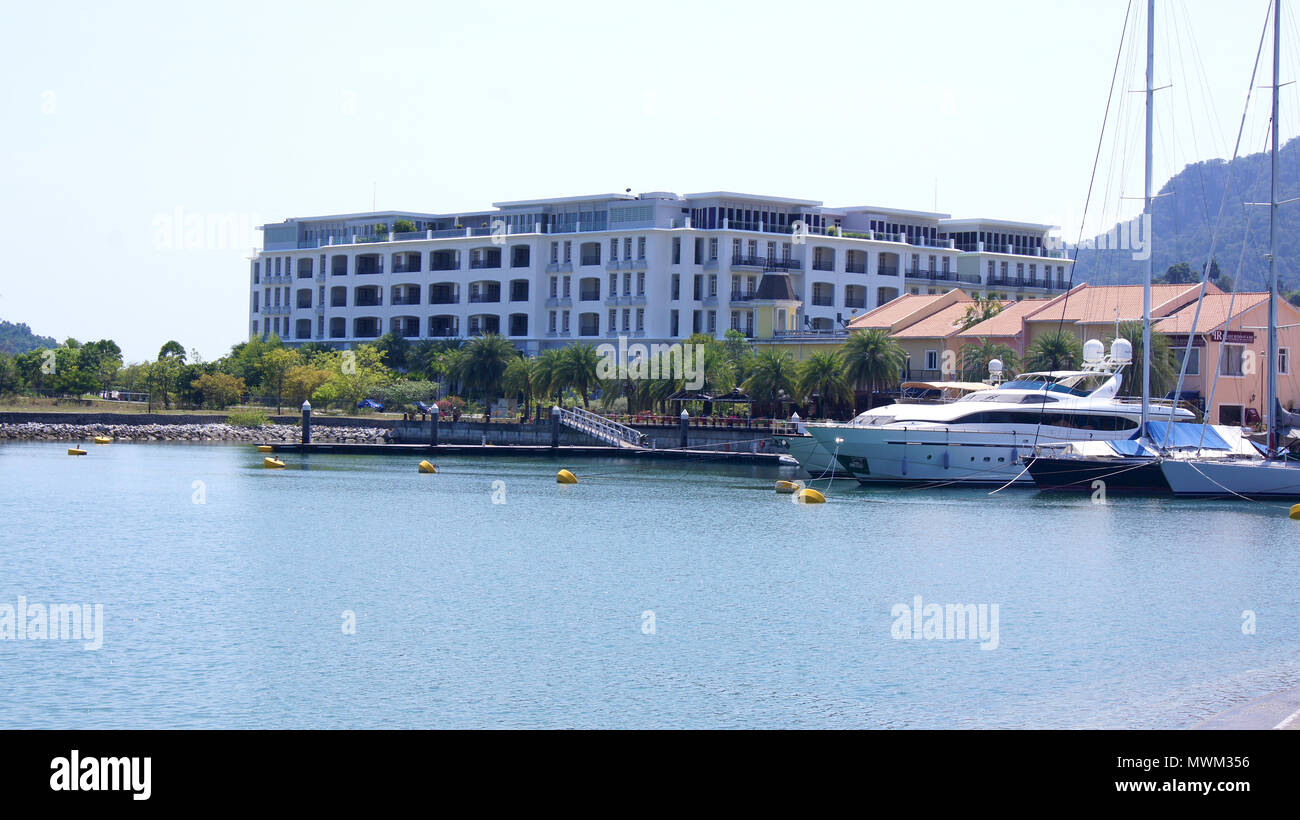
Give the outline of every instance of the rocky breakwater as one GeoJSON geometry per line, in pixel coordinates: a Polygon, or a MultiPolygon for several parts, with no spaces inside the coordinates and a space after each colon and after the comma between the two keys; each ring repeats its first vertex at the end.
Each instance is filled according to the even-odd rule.
{"type": "MultiPolygon", "coordinates": [[[[108,436],[117,441],[217,442],[225,441],[265,443],[299,442],[301,430],[299,426],[270,424],[259,427],[242,427],[226,424],[149,424],[137,425],[115,424],[64,424],[27,422],[0,425],[0,440],[88,441],[96,436],[108,436]]],[[[366,427],[312,426],[312,441],[339,443],[383,443],[388,430],[366,427]]]]}

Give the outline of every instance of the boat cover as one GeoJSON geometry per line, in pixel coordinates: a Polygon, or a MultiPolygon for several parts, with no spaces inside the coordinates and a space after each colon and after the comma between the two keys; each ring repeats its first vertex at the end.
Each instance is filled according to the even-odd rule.
{"type": "Polygon", "coordinates": [[[1232,446],[1219,435],[1212,425],[1189,423],[1171,423],[1164,421],[1148,421],[1145,436],[1139,431],[1132,439],[1144,438],[1158,445],[1164,445],[1168,435],[1168,446],[1175,448],[1194,448],[1224,450],[1233,450],[1232,446]],[[1172,434],[1168,431],[1172,425],[1172,434]]]}

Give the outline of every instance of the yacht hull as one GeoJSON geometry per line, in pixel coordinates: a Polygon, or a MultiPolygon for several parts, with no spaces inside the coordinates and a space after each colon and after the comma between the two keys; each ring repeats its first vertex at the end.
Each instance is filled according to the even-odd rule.
{"type": "Polygon", "coordinates": [[[810,428],[814,437],[820,441],[843,437],[838,456],[839,464],[863,484],[907,484],[956,483],[974,485],[1001,486],[1010,483],[1032,487],[1033,479],[1020,462],[1020,456],[1033,448],[1032,436],[1017,441],[1008,435],[992,437],[985,435],[969,436],[941,431],[929,431],[850,428],[810,428]]]}
{"type": "Polygon", "coordinates": [[[809,478],[818,479],[852,479],[853,475],[841,464],[810,435],[783,436],[780,440],[790,455],[798,461],[802,472],[809,478]]]}
{"type": "Polygon", "coordinates": [[[1222,498],[1279,498],[1300,501],[1300,463],[1289,461],[1225,461],[1167,460],[1162,463],[1162,471],[1174,494],[1181,497],[1222,498]]]}
{"type": "Polygon", "coordinates": [[[1045,492],[1072,492],[1093,493],[1102,488],[1108,494],[1147,495],[1171,495],[1171,490],[1158,461],[1151,458],[1086,458],[1039,457],[1026,460],[1026,466],[1037,488],[1045,492]]]}

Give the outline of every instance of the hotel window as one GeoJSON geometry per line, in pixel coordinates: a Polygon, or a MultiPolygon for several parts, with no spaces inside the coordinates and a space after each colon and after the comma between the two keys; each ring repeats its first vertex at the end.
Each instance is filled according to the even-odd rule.
{"type": "Polygon", "coordinates": [[[670,311],[670,336],[675,337],[679,335],[679,311],[675,309],[670,311]]]}
{"type": "Polygon", "coordinates": [[[739,311],[731,311],[731,329],[738,331],[740,330],[740,316],[739,311]]]}
{"type": "Polygon", "coordinates": [[[1036,279],[1037,273],[1037,268],[1036,264],[1029,264],[1029,279],[1032,283],[1036,279]]]}
{"type": "Polygon", "coordinates": [[[550,243],[550,263],[554,264],[558,263],[558,242],[554,241],[550,243]]]}
{"type": "Polygon", "coordinates": [[[939,368],[939,351],[935,350],[925,350],[925,370],[932,371],[937,371],[939,368]]]}
{"type": "Polygon", "coordinates": [[[319,271],[322,276],[325,272],[326,266],[326,254],[319,254],[319,271]]]}
{"type": "Polygon", "coordinates": [[[791,258],[792,248],[790,242],[782,242],[782,259],[788,262],[791,258]]]}
{"type": "Polygon", "coordinates": [[[932,273],[936,271],[936,256],[930,255],[928,258],[928,270],[932,273]]]}
{"type": "MultiPolygon", "coordinates": [[[[1186,375],[1193,376],[1200,376],[1200,348],[1193,348],[1187,365],[1186,375]]],[[[1173,346],[1177,370],[1181,371],[1186,352],[1186,348],[1181,345],[1173,346]]]]}
{"type": "Polygon", "coordinates": [[[645,296],[645,288],[646,276],[645,272],[637,272],[637,287],[636,296],[645,296]]]}
{"type": "Polygon", "coordinates": [[[607,329],[613,332],[616,328],[616,319],[617,309],[608,309],[608,325],[607,329]]]}
{"type": "Polygon", "coordinates": [[[618,242],[617,238],[611,238],[609,242],[610,246],[609,255],[609,261],[618,261],[618,242]]]}
{"type": "Polygon", "coordinates": [[[275,275],[279,275],[281,272],[281,257],[275,257],[275,275]]]}
{"type": "Polygon", "coordinates": [[[556,333],[557,323],[557,312],[553,310],[549,312],[549,333],[556,333]]]}
{"type": "Polygon", "coordinates": [[[1017,281],[1023,283],[1024,279],[1024,267],[1025,267],[1023,263],[1017,263],[1016,271],[1017,281]]]}
{"type": "Polygon", "coordinates": [[[630,309],[625,308],[622,312],[622,331],[627,333],[630,329],[630,309]]]}
{"type": "Polygon", "coordinates": [[[680,299],[680,274],[673,274],[671,278],[670,293],[670,300],[675,301],[680,299]]]}
{"type": "Polygon", "coordinates": [[[715,261],[718,259],[718,240],[712,237],[709,241],[709,261],[715,261]]]}
{"type": "Polygon", "coordinates": [[[702,332],[701,314],[701,310],[694,310],[692,313],[692,334],[702,332]]]}
{"type": "Polygon", "coordinates": [[[1225,345],[1220,348],[1220,358],[1219,375],[1229,377],[1240,377],[1244,375],[1243,359],[1247,353],[1245,346],[1241,345],[1225,345]]]}
{"type": "Polygon", "coordinates": [[[617,282],[618,276],[612,272],[609,276],[609,296],[613,297],[617,295],[617,282]]]}
{"type": "Polygon", "coordinates": [[[693,299],[698,301],[702,298],[703,280],[702,275],[694,275],[693,288],[693,299]]]}
{"type": "Polygon", "coordinates": [[[820,247],[814,248],[814,256],[813,267],[815,270],[828,271],[834,270],[834,251],[832,248],[820,247]]]}
{"type": "Polygon", "coordinates": [[[631,272],[626,272],[623,276],[623,293],[626,297],[631,295],[631,272]]]}
{"type": "Polygon", "coordinates": [[[709,275],[708,286],[708,296],[712,298],[717,296],[717,289],[718,275],[709,275]]]}
{"type": "Polygon", "coordinates": [[[571,298],[571,277],[566,276],[562,278],[562,294],[564,298],[571,298]]]}
{"type": "Polygon", "coordinates": [[[749,240],[747,246],[747,255],[751,258],[757,257],[758,254],[757,249],[758,245],[756,240],[749,240]]]}
{"type": "Polygon", "coordinates": [[[1008,276],[1008,268],[1009,262],[1004,261],[1000,263],[1000,269],[1001,277],[1005,280],[1008,276]]]}
{"type": "Polygon", "coordinates": [[[638,308],[636,311],[636,325],[635,330],[638,332],[644,332],[644,316],[645,312],[644,308],[638,308]]]}
{"type": "Polygon", "coordinates": [[[259,312],[259,294],[255,291],[253,294],[253,303],[252,312],[259,312]]]}
{"type": "Polygon", "coordinates": [[[694,241],[694,256],[693,258],[694,264],[700,264],[704,261],[703,256],[703,238],[696,238],[694,241]]]}
{"type": "Polygon", "coordinates": [[[776,261],[776,242],[768,242],[766,246],[767,256],[767,260],[769,264],[776,261]]]}
{"type": "Polygon", "coordinates": [[[562,312],[562,332],[566,334],[570,332],[570,312],[566,310],[562,312]]]}
{"type": "Polygon", "coordinates": [[[672,251],[672,264],[680,264],[681,260],[681,238],[676,236],[673,240],[672,251]]]}
{"type": "Polygon", "coordinates": [[[919,254],[911,254],[911,270],[915,272],[915,271],[919,271],[920,267],[919,258],[919,254]]]}
{"type": "Polygon", "coordinates": [[[950,272],[950,267],[951,257],[944,256],[941,263],[942,265],[942,271],[946,273],[950,272]]]}
{"type": "Polygon", "coordinates": [[[550,285],[549,296],[553,299],[558,297],[558,277],[551,276],[550,279],[550,285]]]}
{"type": "Polygon", "coordinates": [[[624,237],[624,260],[632,260],[632,241],[631,237],[624,237]]]}
{"type": "Polygon", "coordinates": [[[572,257],[571,251],[572,249],[572,241],[564,241],[564,255],[563,260],[565,264],[571,263],[572,257]]]}
{"type": "Polygon", "coordinates": [[[708,317],[707,332],[711,335],[716,335],[716,311],[710,310],[712,311],[708,311],[708,317]]]}
{"type": "Polygon", "coordinates": [[[644,260],[646,257],[646,237],[642,236],[638,238],[638,249],[637,260],[644,260]]]}
{"type": "Polygon", "coordinates": [[[987,262],[987,276],[990,283],[991,283],[995,277],[995,262],[991,260],[987,262]]]}
{"type": "Polygon", "coordinates": [[[738,261],[741,256],[741,240],[737,238],[732,240],[732,252],[733,262],[738,261]]]}
{"type": "Polygon", "coordinates": [[[1280,376],[1289,374],[1289,348],[1278,347],[1278,355],[1277,372],[1280,376]]]}
{"type": "Polygon", "coordinates": [[[254,262],[253,264],[254,284],[260,284],[260,262],[254,262]]]}

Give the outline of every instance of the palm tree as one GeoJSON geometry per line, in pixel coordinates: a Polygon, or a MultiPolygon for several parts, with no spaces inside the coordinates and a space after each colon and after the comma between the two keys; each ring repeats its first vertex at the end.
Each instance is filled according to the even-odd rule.
{"type": "Polygon", "coordinates": [[[562,351],[556,347],[542,351],[535,359],[536,369],[536,387],[539,398],[547,399],[556,398],[562,391],[562,387],[558,383],[556,377],[559,371],[559,361],[562,351]]]}
{"type": "Polygon", "coordinates": [[[597,375],[600,358],[593,345],[579,343],[570,345],[561,350],[555,361],[555,368],[551,375],[555,386],[562,390],[566,388],[571,389],[580,395],[584,408],[588,406],[589,395],[599,382],[597,375]]]}
{"type": "Polygon", "coordinates": [[[1003,363],[1005,371],[1014,372],[1018,367],[1018,357],[1013,348],[1004,343],[993,341],[986,337],[980,337],[977,343],[967,344],[962,350],[961,360],[964,378],[977,381],[983,381],[989,377],[988,363],[993,359],[1000,359],[1003,363]]]}
{"type": "Polygon", "coordinates": [[[1036,337],[1026,351],[1024,366],[1028,371],[1051,371],[1076,369],[1083,360],[1083,346],[1077,337],[1068,331],[1059,330],[1036,337]]]}
{"type": "Polygon", "coordinates": [[[966,330],[1000,313],[1004,306],[1001,301],[988,297],[977,297],[967,308],[964,316],[959,323],[961,329],[966,330]]]}
{"type": "Polygon", "coordinates": [[[470,391],[476,391],[483,397],[485,408],[501,393],[502,378],[511,361],[518,357],[517,348],[505,337],[492,332],[475,338],[465,347],[457,369],[466,389],[470,391]]]}
{"type": "Polygon", "coordinates": [[[906,354],[898,343],[884,329],[858,330],[849,336],[841,351],[845,375],[851,384],[856,387],[865,384],[868,396],[867,402],[870,407],[876,386],[893,387],[900,383],[902,370],[906,361],[906,354]]]}
{"type": "MultiPolygon", "coordinates": [[[[1178,361],[1168,337],[1163,333],[1151,332],[1151,349],[1150,388],[1152,396],[1164,395],[1174,389],[1179,369],[1178,361]]],[[[1119,326],[1119,338],[1125,339],[1132,345],[1133,359],[1129,377],[1124,380],[1120,393],[1126,396],[1141,396],[1142,370],[1145,352],[1142,344],[1143,322],[1122,322],[1119,326]]],[[[1105,340],[1108,347],[1114,337],[1105,340]]]]}
{"type": "Polygon", "coordinates": [[[825,416],[827,407],[834,407],[852,401],[852,392],[844,373],[844,367],[837,352],[813,352],[799,367],[798,390],[805,396],[816,397],[812,415],[820,417],[825,416]]]}
{"type": "Polygon", "coordinates": [[[754,357],[749,376],[744,385],[744,390],[752,396],[761,396],[767,400],[774,418],[779,412],[779,400],[782,393],[794,400],[797,390],[796,385],[797,377],[795,361],[788,352],[770,349],[761,352],[754,357]]]}
{"type": "Polygon", "coordinates": [[[515,394],[519,396],[524,406],[524,418],[532,418],[531,401],[539,395],[539,386],[538,382],[539,370],[536,359],[520,356],[515,358],[507,365],[502,378],[502,385],[507,394],[515,394]]]}

